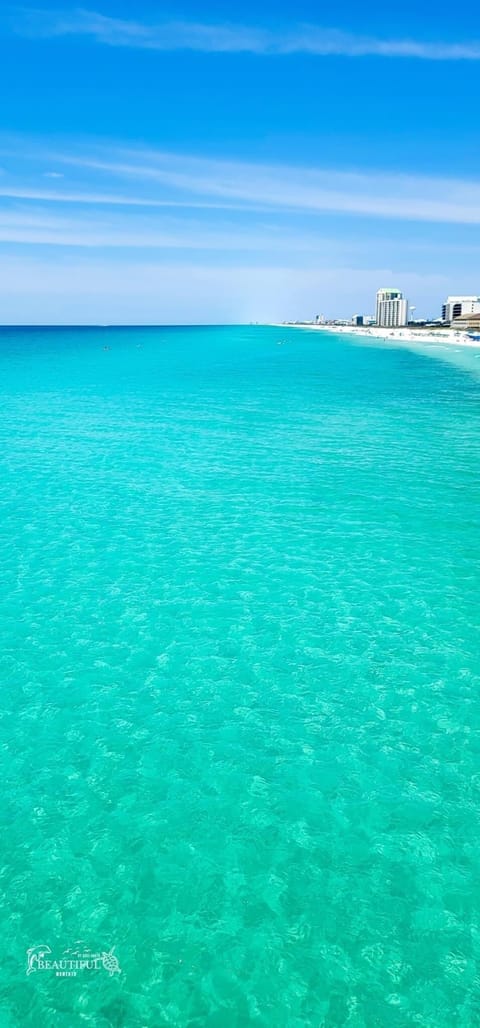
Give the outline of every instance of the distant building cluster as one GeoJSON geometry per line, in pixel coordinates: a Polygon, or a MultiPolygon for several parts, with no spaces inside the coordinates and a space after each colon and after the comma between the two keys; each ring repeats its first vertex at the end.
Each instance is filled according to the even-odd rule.
{"type": "Polygon", "coordinates": [[[375,317],[372,315],[364,315],[354,314],[351,320],[352,324],[357,327],[366,326],[373,326],[375,323],[375,317]]]}
{"type": "MultiPolygon", "coordinates": [[[[383,288],[377,291],[375,315],[354,314],[350,319],[337,319],[329,322],[324,315],[317,315],[315,319],[316,324],[352,325],[356,327],[370,326],[389,327],[395,328],[408,325],[408,313],[409,309],[408,302],[404,297],[402,292],[393,288],[383,288]]],[[[412,312],[416,308],[411,308],[412,312]]]]}
{"type": "Polygon", "coordinates": [[[376,326],[384,328],[398,328],[413,325],[418,327],[431,325],[449,327],[463,331],[475,331],[480,334],[480,296],[450,295],[442,306],[441,317],[430,319],[413,319],[415,307],[411,306],[400,290],[389,287],[379,289],[376,294],[375,315],[354,314],[350,319],[338,319],[329,322],[324,315],[317,315],[315,320],[317,324],[329,324],[345,326],[351,325],[356,327],[369,326],[376,326]]]}

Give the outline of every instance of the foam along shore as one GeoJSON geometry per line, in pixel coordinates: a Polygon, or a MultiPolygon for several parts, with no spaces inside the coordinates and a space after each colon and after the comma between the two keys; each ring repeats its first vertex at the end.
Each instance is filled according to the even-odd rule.
{"type": "Polygon", "coordinates": [[[381,339],[390,344],[425,344],[462,346],[480,349],[480,339],[474,339],[468,333],[449,329],[443,329],[387,328],[360,326],[338,325],[319,325],[304,323],[289,323],[287,327],[295,327],[317,331],[329,332],[333,334],[344,334],[354,337],[366,337],[375,340],[381,339]]]}

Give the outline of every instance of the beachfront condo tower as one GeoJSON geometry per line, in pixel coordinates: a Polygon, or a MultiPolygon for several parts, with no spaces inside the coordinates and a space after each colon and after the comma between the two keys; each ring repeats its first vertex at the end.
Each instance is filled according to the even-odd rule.
{"type": "Polygon", "coordinates": [[[408,302],[399,290],[390,288],[381,288],[376,295],[376,322],[377,326],[386,327],[399,327],[408,325],[408,302]]]}
{"type": "Polygon", "coordinates": [[[442,306],[442,320],[447,324],[452,323],[456,318],[480,314],[480,296],[448,296],[447,301],[442,306]]]}

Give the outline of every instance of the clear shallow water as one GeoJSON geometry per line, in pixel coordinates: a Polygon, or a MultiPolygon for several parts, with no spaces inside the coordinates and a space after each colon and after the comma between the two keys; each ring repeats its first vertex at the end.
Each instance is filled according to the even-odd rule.
{"type": "Polygon", "coordinates": [[[5,330],[0,331],[0,667],[3,697],[0,727],[3,910],[1,967],[2,1026],[178,1028],[425,1026],[443,1028],[480,1024],[480,668],[478,635],[480,383],[466,371],[408,351],[351,346],[343,340],[293,330],[241,329],[5,330]],[[100,952],[115,946],[123,974],[85,972],[66,980],[44,971],[25,976],[26,949],[41,943],[58,952],[80,941],[100,952]]]}

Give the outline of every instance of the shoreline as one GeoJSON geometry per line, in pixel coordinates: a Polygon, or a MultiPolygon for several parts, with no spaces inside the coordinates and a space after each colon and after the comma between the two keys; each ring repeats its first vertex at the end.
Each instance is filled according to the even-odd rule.
{"type": "Polygon", "coordinates": [[[417,330],[405,327],[396,329],[361,326],[335,325],[319,325],[304,323],[284,323],[274,326],[280,328],[295,328],[314,331],[327,332],[334,334],[348,335],[355,338],[364,338],[383,341],[392,344],[398,343],[409,344],[413,343],[417,344],[434,345],[457,346],[480,349],[480,339],[474,340],[467,333],[449,329],[436,329],[417,330]]]}

